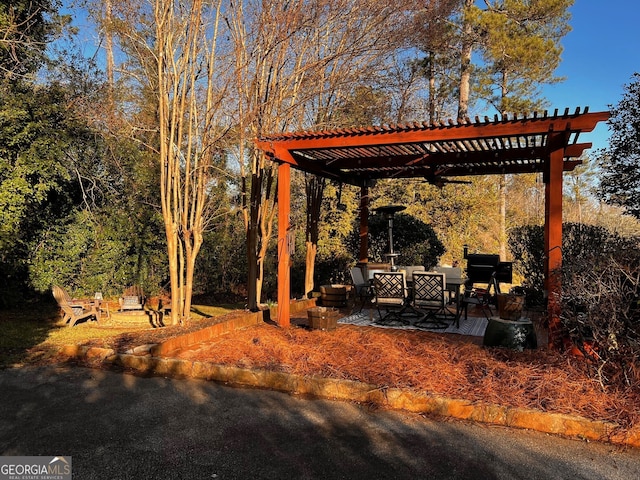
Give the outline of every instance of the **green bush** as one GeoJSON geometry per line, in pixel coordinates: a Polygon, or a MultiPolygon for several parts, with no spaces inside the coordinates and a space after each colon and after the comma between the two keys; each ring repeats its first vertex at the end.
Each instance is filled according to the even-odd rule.
{"type": "Polygon", "coordinates": [[[135,222],[129,217],[121,216],[93,215],[87,211],[79,211],[54,223],[38,239],[38,247],[34,248],[30,260],[29,271],[31,284],[36,291],[43,293],[48,292],[53,284],[58,284],[79,297],[92,296],[98,290],[106,297],[118,296],[128,286],[135,284],[141,285],[146,293],[150,295],[157,293],[163,279],[167,277],[164,240],[158,219],[135,222]]]}
{"type": "Polygon", "coordinates": [[[585,248],[580,255],[573,257],[562,266],[561,322],[564,332],[571,340],[591,361],[598,380],[604,385],[640,386],[640,307],[640,253],[637,239],[625,239],[612,234],[602,240],[601,244],[585,248]],[[595,346],[595,355],[588,349],[591,345],[595,346]]]}
{"type": "MultiPolygon", "coordinates": [[[[438,238],[432,226],[408,214],[401,213],[394,215],[393,234],[394,251],[400,254],[395,263],[399,265],[424,265],[427,269],[437,265],[439,258],[445,253],[445,247],[438,238]]],[[[388,261],[384,254],[389,252],[388,237],[388,221],[384,215],[372,215],[369,219],[369,260],[375,262],[384,262],[388,261]]],[[[351,238],[352,250],[356,257],[359,250],[359,237],[354,234],[351,238]]]]}
{"type": "Polygon", "coordinates": [[[194,280],[194,294],[200,295],[207,294],[220,295],[231,293],[238,294],[243,292],[246,287],[247,275],[246,246],[246,235],[241,217],[234,215],[226,215],[217,220],[211,231],[205,233],[202,247],[197,259],[194,280]]]}
{"type": "MultiPolygon", "coordinates": [[[[544,227],[537,225],[529,225],[512,228],[509,232],[509,245],[514,261],[514,270],[523,276],[523,286],[527,294],[527,302],[536,305],[542,305],[544,300],[544,227]]],[[[564,223],[563,228],[562,250],[563,264],[569,268],[577,268],[576,262],[585,257],[596,257],[605,254],[614,249],[619,237],[603,227],[574,223],[564,223]]]]}
{"type": "MultiPolygon", "coordinates": [[[[640,352],[640,251],[638,247],[638,239],[622,237],[602,227],[571,223],[563,225],[562,293],[560,297],[562,333],[590,359],[594,374],[603,385],[638,385],[640,378],[638,371],[640,352]],[[596,354],[592,353],[587,345],[595,345],[596,354]]],[[[524,275],[527,293],[542,299],[544,272],[543,228],[538,226],[523,226],[510,231],[510,244],[518,271],[524,275]]]]}
{"type": "Polygon", "coordinates": [[[544,227],[536,225],[528,225],[513,228],[509,231],[508,238],[508,244],[512,255],[514,272],[519,273],[523,278],[522,286],[526,294],[526,301],[529,306],[536,305],[543,305],[544,298],[544,227]]]}
{"type": "Polygon", "coordinates": [[[351,279],[349,271],[350,268],[353,264],[353,258],[347,255],[338,253],[330,256],[325,256],[317,258],[315,268],[316,288],[321,285],[334,284],[344,284],[351,283],[351,279]]]}

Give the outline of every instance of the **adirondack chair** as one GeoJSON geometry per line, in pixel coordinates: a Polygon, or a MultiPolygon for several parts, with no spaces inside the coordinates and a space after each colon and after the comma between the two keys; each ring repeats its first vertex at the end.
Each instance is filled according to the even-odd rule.
{"type": "Polygon", "coordinates": [[[139,286],[131,286],[126,289],[123,294],[119,299],[119,302],[121,311],[132,310],[144,310],[144,306],[146,298],[141,287],[139,286]]]}
{"type": "Polygon", "coordinates": [[[63,321],[69,325],[70,327],[75,325],[79,321],[93,317],[96,321],[100,322],[100,311],[96,304],[92,302],[83,300],[73,300],[63,288],[56,285],[52,286],[53,295],[63,313],[63,321]]]}

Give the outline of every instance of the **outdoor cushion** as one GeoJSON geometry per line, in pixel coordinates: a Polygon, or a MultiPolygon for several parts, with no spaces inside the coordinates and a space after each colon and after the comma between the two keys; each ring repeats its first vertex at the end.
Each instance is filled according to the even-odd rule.
{"type": "Polygon", "coordinates": [[[122,300],[122,309],[142,309],[143,306],[140,302],[140,297],[136,296],[124,296],[122,300]]]}

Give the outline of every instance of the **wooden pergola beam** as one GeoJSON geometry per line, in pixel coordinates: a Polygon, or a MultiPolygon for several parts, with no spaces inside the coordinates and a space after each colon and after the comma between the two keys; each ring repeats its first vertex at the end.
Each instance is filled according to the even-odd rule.
{"type": "MultiPolygon", "coordinates": [[[[350,157],[334,161],[320,162],[323,167],[316,167],[316,171],[332,171],[336,177],[347,171],[387,167],[392,164],[412,167],[427,166],[427,167],[444,165],[453,166],[465,166],[471,164],[478,165],[489,164],[495,161],[507,164],[528,161],[535,159],[542,161],[547,158],[549,151],[547,146],[514,148],[501,151],[499,155],[491,151],[484,151],[462,152],[455,155],[439,152],[421,154],[388,156],[350,157]]],[[[582,156],[583,151],[592,147],[591,143],[569,144],[565,149],[564,156],[569,158],[582,156]]],[[[295,163],[302,168],[306,163],[311,167],[314,163],[309,161],[305,162],[298,159],[295,163]]]]}
{"type": "Polygon", "coordinates": [[[556,148],[551,150],[543,178],[545,183],[545,213],[544,246],[545,286],[547,298],[547,311],[549,319],[549,343],[552,348],[559,349],[561,336],[560,318],[561,308],[561,286],[562,248],[563,215],[562,208],[563,176],[563,146],[566,141],[566,135],[561,132],[554,135],[549,145],[556,148]]]}
{"type": "Polygon", "coordinates": [[[369,203],[369,188],[366,186],[362,186],[360,194],[360,215],[359,246],[360,244],[359,253],[359,263],[368,263],[368,232],[369,234],[368,225],[369,203]]]}
{"type": "Polygon", "coordinates": [[[313,132],[276,135],[256,141],[256,146],[266,152],[270,153],[281,161],[294,161],[288,152],[298,150],[355,147],[374,147],[382,145],[407,144],[416,143],[489,139],[495,138],[540,135],[558,131],[589,132],[593,130],[598,122],[607,120],[610,112],[596,112],[568,116],[525,118],[519,120],[439,126],[428,126],[424,124],[415,124],[411,126],[399,126],[387,129],[380,127],[376,129],[371,127],[367,128],[347,130],[338,130],[327,132],[313,132]]]}

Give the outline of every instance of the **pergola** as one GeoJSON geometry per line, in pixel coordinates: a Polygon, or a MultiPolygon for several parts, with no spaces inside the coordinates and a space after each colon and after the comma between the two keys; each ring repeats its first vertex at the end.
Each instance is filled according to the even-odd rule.
{"type": "Polygon", "coordinates": [[[361,237],[360,260],[366,261],[367,252],[368,190],[374,180],[392,178],[425,178],[435,183],[442,177],[501,174],[542,173],[545,186],[545,278],[550,319],[550,343],[558,325],[559,311],[555,298],[561,287],[560,278],[555,272],[562,262],[562,196],[563,172],[572,170],[581,163],[580,155],[593,144],[577,142],[580,133],[592,131],[599,122],[608,120],[608,111],[592,113],[578,108],[572,113],[568,111],[517,116],[487,117],[437,123],[413,123],[398,125],[275,134],[255,140],[256,146],[278,163],[278,306],[277,323],[284,327],[289,326],[290,280],[290,256],[287,235],[290,228],[290,167],[313,174],[361,187],[361,237]]]}

